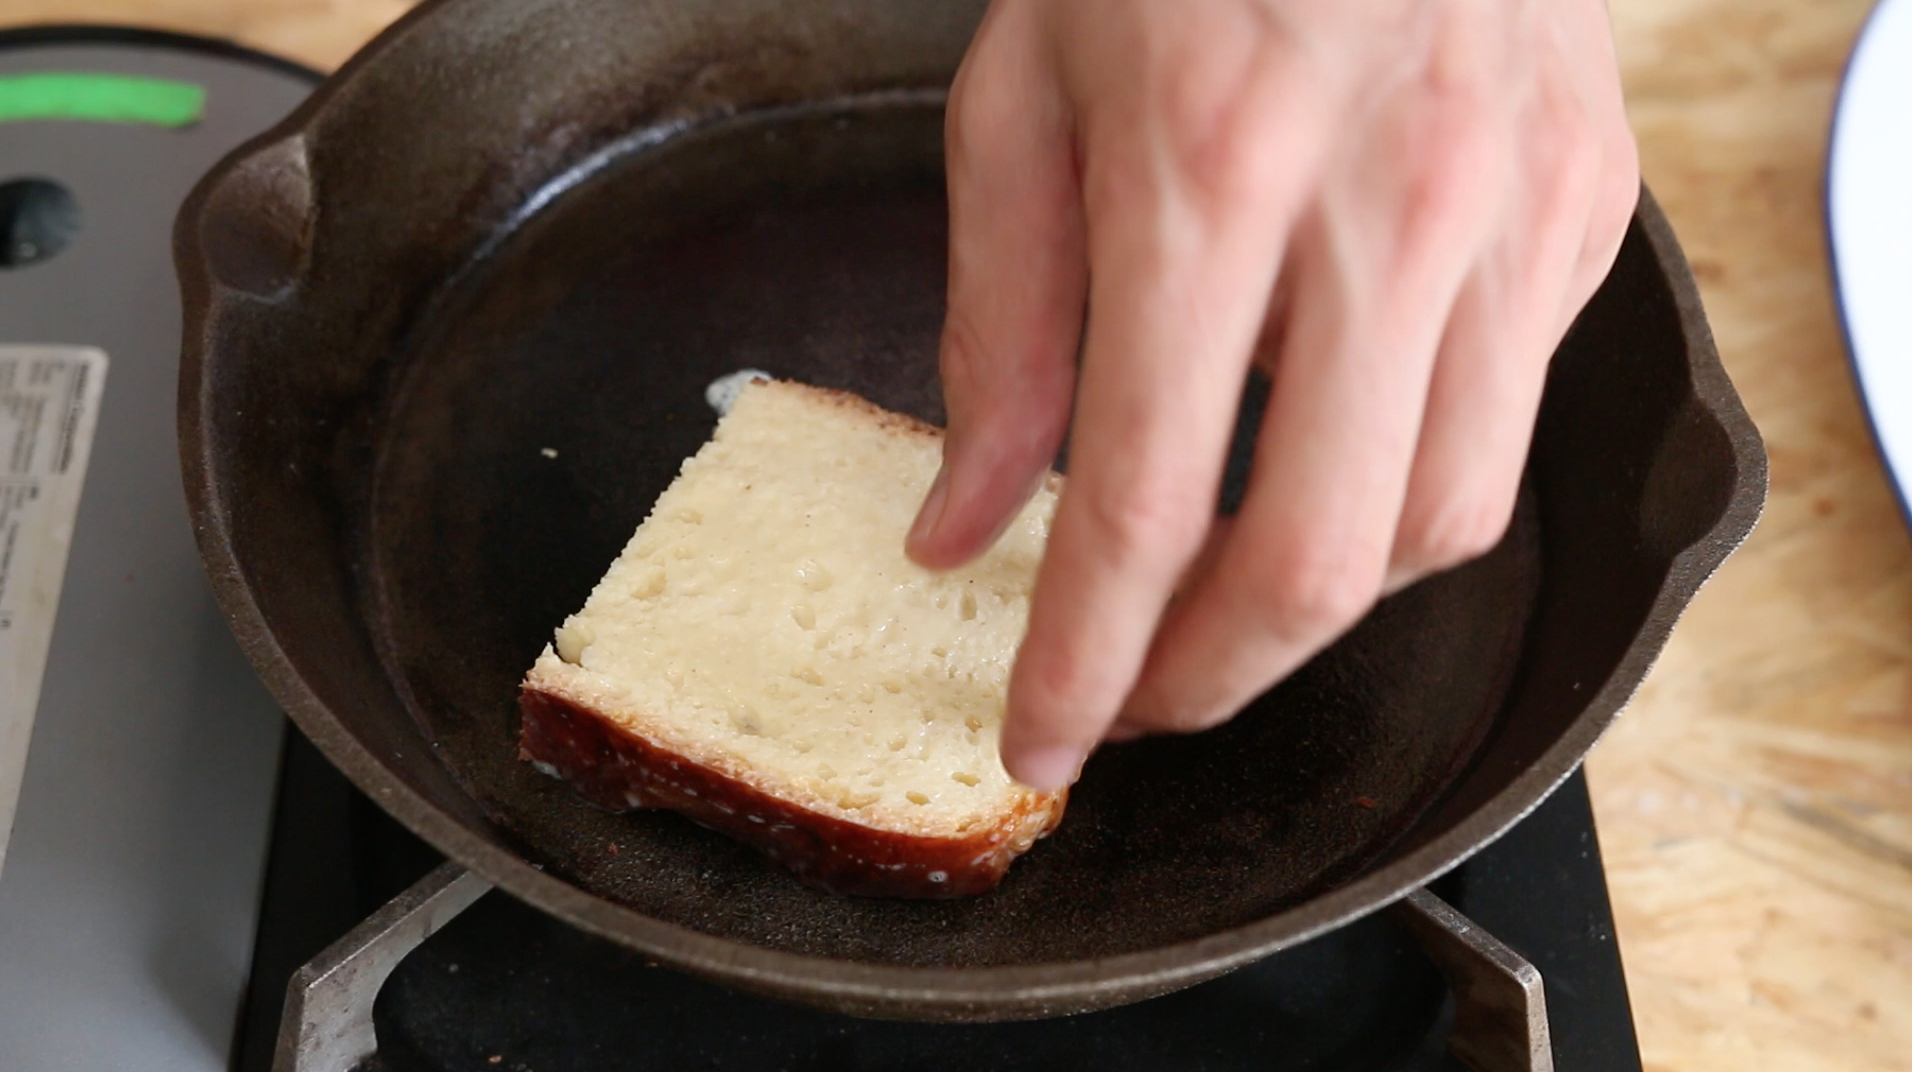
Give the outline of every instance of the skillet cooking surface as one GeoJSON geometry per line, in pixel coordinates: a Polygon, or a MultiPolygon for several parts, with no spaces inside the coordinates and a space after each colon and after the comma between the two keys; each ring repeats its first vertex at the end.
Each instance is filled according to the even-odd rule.
{"type": "Polygon", "coordinates": [[[1370,867],[1461,772],[1490,732],[1517,664],[1540,579],[1538,521],[1527,497],[1511,536],[1488,558],[1389,600],[1349,637],[1227,727],[1195,738],[1153,740],[1107,748],[1089,764],[1059,831],[1016,864],[995,894],[960,902],[891,902],[837,897],[806,888],[764,857],[665,813],[604,814],[515,758],[515,686],[559,621],[577,608],[670,479],[715,427],[702,393],[712,379],[745,366],[849,391],[941,424],[935,355],[943,298],[945,242],[940,104],[894,100],[832,109],[786,110],[727,120],[609,161],[493,245],[425,315],[375,437],[380,452],[368,531],[357,540],[382,655],[445,762],[526,857],[582,888],[666,922],[772,949],[889,964],[978,966],[1077,960],[1154,948],[1246,925],[1304,900],[1370,867]]]}

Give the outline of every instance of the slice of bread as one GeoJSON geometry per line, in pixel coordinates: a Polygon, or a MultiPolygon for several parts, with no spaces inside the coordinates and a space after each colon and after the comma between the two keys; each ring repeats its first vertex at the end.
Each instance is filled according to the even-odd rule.
{"type": "Polygon", "coordinates": [[[964,569],[931,574],[903,556],[904,534],[939,464],[941,431],[849,395],[782,381],[756,380],[743,387],[709,443],[689,459],[581,609],[564,622],[523,683],[521,755],[605,808],[667,808],[773,855],[805,880],[842,893],[951,898],[994,888],[1012,861],[1060,821],[1066,795],[1033,792],[1010,779],[997,754],[1008,676],[1026,626],[1030,596],[1055,502],[1056,479],[1039,492],[990,551],[964,569]]]}

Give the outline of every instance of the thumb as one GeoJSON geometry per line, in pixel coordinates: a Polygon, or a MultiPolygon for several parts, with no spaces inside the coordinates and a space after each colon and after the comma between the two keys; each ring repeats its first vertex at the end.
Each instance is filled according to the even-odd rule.
{"type": "Polygon", "coordinates": [[[955,567],[987,550],[1036,489],[1055,459],[1067,428],[1087,281],[1083,218],[1070,119],[1043,36],[1025,13],[1034,5],[998,4],[983,24],[952,90],[945,129],[950,228],[948,304],[939,357],[948,422],[942,467],[908,536],[907,554],[932,570],[955,567]]]}

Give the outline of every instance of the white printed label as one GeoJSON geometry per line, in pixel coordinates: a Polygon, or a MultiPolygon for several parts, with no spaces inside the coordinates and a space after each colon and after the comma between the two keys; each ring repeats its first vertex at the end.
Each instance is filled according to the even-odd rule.
{"type": "Polygon", "coordinates": [[[107,367],[107,356],[97,349],[47,346],[0,346],[0,868],[4,865],[85,474],[107,367]]]}

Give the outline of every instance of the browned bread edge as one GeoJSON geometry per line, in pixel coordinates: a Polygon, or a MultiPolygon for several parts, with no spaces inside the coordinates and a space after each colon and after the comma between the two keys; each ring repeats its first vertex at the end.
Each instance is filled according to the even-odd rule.
{"type": "MultiPolygon", "coordinates": [[[[760,382],[775,389],[795,391],[808,395],[819,403],[857,412],[867,416],[878,429],[897,435],[942,440],[946,433],[944,429],[910,415],[888,410],[853,392],[787,380],[765,380],[760,382]]],[[[1042,488],[1060,494],[1064,481],[1063,476],[1051,470],[1044,475],[1042,488]]]]}
{"type": "Polygon", "coordinates": [[[936,838],[878,829],[819,814],[766,793],[633,734],[603,716],[564,697],[526,685],[521,691],[520,758],[547,765],[586,799],[605,809],[664,808],[767,853],[808,883],[845,895],[935,899],[980,895],[996,886],[1014,859],[1055,828],[1065,810],[1067,791],[1044,795],[1030,794],[996,826],[959,838],[936,838]]]}

